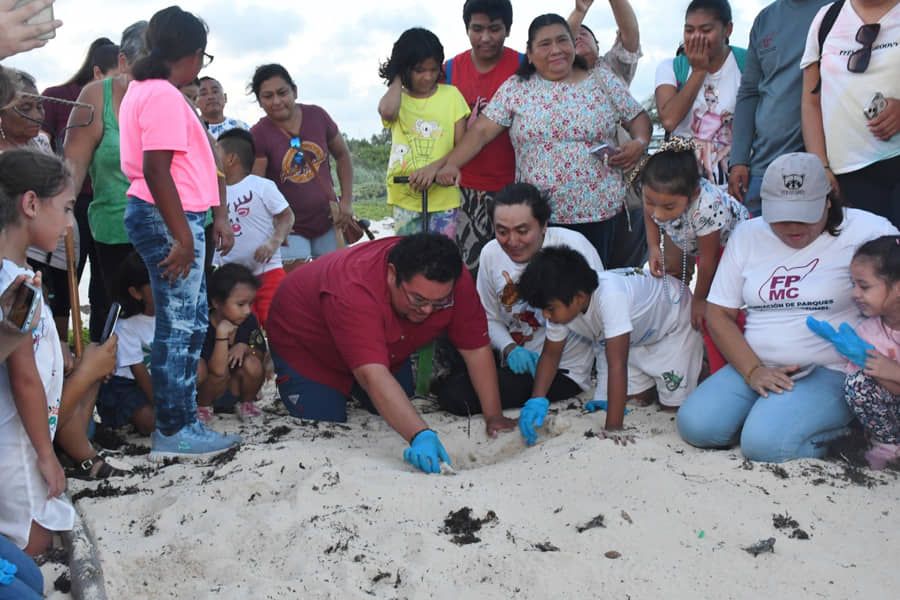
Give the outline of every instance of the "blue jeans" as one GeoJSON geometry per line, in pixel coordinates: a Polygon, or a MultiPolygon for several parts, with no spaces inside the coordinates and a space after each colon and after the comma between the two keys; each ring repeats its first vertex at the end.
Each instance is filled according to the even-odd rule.
{"type": "Polygon", "coordinates": [[[12,581],[8,584],[0,584],[0,600],[38,600],[43,598],[43,576],[33,559],[26,554],[4,536],[0,535],[0,558],[16,566],[17,571],[12,581]]]}
{"type": "MultiPolygon", "coordinates": [[[[347,395],[336,389],[317,382],[298,373],[273,350],[271,354],[276,374],[276,381],[281,401],[292,416],[304,419],[337,422],[347,422],[347,395]]],[[[414,391],[411,363],[408,358],[394,374],[401,386],[409,397],[414,391]]],[[[350,395],[362,403],[363,407],[373,413],[378,413],[370,398],[358,383],[354,383],[350,395]]]]}
{"type": "Polygon", "coordinates": [[[744,197],[744,204],[750,213],[751,218],[756,217],[761,215],[761,200],[760,193],[763,176],[764,175],[761,174],[757,175],[751,175],[748,188],[744,197]]]}
{"type": "Polygon", "coordinates": [[[288,262],[300,260],[304,261],[310,258],[317,258],[331,252],[337,250],[337,240],[334,228],[332,227],[324,234],[315,238],[307,238],[293,232],[287,236],[287,245],[281,248],[281,257],[284,262],[288,262]]]}
{"type": "Polygon", "coordinates": [[[194,259],[188,277],[171,282],[163,278],[159,264],[169,253],[173,239],[157,208],[153,205],[136,198],[129,198],[124,221],[129,238],[148,269],[156,314],[154,339],[151,351],[151,375],[156,411],[156,427],[163,435],[171,435],[197,419],[196,390],[196,376],[201,347],[208,325],[208,311],[204,266],[205,250],[204,221],[207,213],[184,212],[194,240],[194,259]]]}
{"type": "Polygon", "coordinates": [[[793,390],[779,394],[770,392],[768,398],[761,397],[746,384],[741,375],[729,364],[705,380],[687,399],[677,414],[677,425],[681,437],[691,445],[703,448],[727,448],[739,440],[743,456],[755,461],[777,463],[798,458],[820,458],[826,453],[822,443],[841,435],[852,419],[852,414],[843,397],[844,373],[819,367],[806,376],[795,381],[793,390]]]}

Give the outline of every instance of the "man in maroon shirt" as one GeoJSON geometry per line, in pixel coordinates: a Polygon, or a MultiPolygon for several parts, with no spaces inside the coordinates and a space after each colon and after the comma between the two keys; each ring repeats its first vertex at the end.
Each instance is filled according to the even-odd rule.
{"type": "Polygon", "coordinates": [[[440,462],[451,462],[434,432],[430,430],[408,398],[413,389],[409,355],[445,332],[463,358],[482,406],[488,435],[514,428],[515,422],[502,415],[494,360],[489,341],[485,314],[470,274],[464,269],[454,242],[439,234],[423,233],[401,238],[393,237],[370,242],[327,255],[289,274],[277,291],[271,305],[268,328],[281,400],[293,416],[306,419],[342,422],[347,420],[346,401],[351,395],[371,411],[379,414],[411,445],[404,453],[404,459],[426,472],[440,472],[440,462]]]}

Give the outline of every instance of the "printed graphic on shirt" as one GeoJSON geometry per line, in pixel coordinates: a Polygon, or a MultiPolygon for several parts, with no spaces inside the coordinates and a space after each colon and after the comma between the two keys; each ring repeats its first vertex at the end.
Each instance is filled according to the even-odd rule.
{"type": "Polygon", "coordinates": [[[673,370],[662,373],[662,377],[665,383],[666,390],[670,392],[674,392],[678,390],[684,379],[684,374],[680,375],[673,370]]]}
{"type": "Polygon", "coordinates": [[[289,147],[284,156],[282,162],[281,182],[290,181],[296,183],[305,183],[314,179],[326,158],[326,152],[316,143],[302,140],[299,148],[289,147]]]}
{"type": "Polygon", "coordinates": [[[509,332],[516,344],[522,345],[534,339],[536,332],[544,326],[539,316],[532,307],[520,300],[517,285],[512,279],[508,271],[503,270],[501,273],[506,283],[500,292],[498,299],[500,304],[506,312],[512,313],[512,321],[509,325],[509,332]]]}
{"type": "Polygon", "coordinates": [[[725,175],[728,171],[728,160],[732,144],[732,132],[733,114],[727,110],[719,112],[719,92],[715,86],[708,83],[703,88],[704,107],[698,106],[694,108],[691,129],[697,148],[698,159],[700,163],[702,176],[718,184],[726,182],[725,175]]]}
{"type": "Polygon", "coordinates": [[[444,130],[437,121],[427,121],[423,119],[417,119],[415,123],[415,132],[406,132],[412,152],[411,156],[413,161],[413,167],[418,168],[424,167],[432,161],[432,152],[435,144],[444,135],[444,130]]]}
{"type": "MultiPolygon", "coordinates": [[[[779,266],[761,286],[758,293],[759,298],[763,302],[763,306],[754,308],[770,309],[785,308],[793,308],[795,303],[789,301],[798,299],[800,295],[800,283],[815,270],[819,262],[818,257],[805,265],[796,267],[779,266]]],[[[821,309],[828,308],[824,305],[821,309]]]]}
{"type": "Polygon", "coordinates": [[[234,236],[238,237],[242,235],[243,229],[240,221],[241,217],[249,217],[251,213],[251,206],[254,199],[253,190],[248,190],[247,194],[239,196],[231,203],[229,213],[229,220],[234,236]]]}

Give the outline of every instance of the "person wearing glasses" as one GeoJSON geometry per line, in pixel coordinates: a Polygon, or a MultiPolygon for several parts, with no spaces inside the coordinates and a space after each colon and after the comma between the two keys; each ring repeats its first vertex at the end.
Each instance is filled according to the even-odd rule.
{"type": "Polygon", "coordinates": [[[484,310],[454,241],[438,233],[419,233],[407,236],[382,238],[327,256],[289,274],[276,293],[269,312],[268,331],[281,401],[293,417],[344,423],[347,419],[347,399],[353,397],[372,413],[377,413],[410,444],[403,458],[425,472],[440,472],[440,462],[451,463],[435,432],[430,430],[409,399],[414,387],[409,355],[445,332],[463,358],[481,406],[488,435],[514,428],[515,422],[502,416],[496,373],[484,310]]]}
{"type": "Polygon", "coordinates": [[[802,121],[803,138],[807,151],[817,155],[826,169],[832,186],[849,205],[886,217],[896,226],[900,225],[900,90],[900,0],[851,0],[838,2],[821,9],[812,22],[800,66],[803,70],[802,121]]]}
{"type": "Polygon", "coordinates": [[[256,159],[252,173],[274,181],[294,212],[294,226],[281,253],[285,271],[289,272],[298,265],[331,252],[337,248],[335,229],[343,227],[352,217],[352,179],[353,172],[349,150],[338,127],[325,110],[317,105],[297,103],[297,86],[285,68],[279,64],[268,64],[256,68],[250,87],[265,115],[251,129],[256,149],[256,159]],[[339,201],[340,211],[336,221],[332,220],[330,202],[337,199],[331,173],[331,158],[335,161],[341,191],[339,201]]]}

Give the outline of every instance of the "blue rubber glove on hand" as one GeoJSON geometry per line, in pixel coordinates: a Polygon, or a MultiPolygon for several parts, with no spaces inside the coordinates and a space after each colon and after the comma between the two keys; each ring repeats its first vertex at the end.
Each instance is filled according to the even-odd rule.
{"type": "Polygon", "coordinates": [[[867,359],[867,351],[875,347],[862,339],[848,323],[842,323],[837,331],[826,321],[819,321],[808,315],[806,324],[810,330],[832,343],[839,353],[859,367],[864,367],[867,359]]]}
{"type": "MultiPolygon", "coordinates": [[[[588,412],[592,413],[598,411],[608,411],[608,404],[607,400],[593,400],[588,402],[584,405],[584,409],[588,412]]],[[[625,408],[624,414],[626,415],[630,413],[632,409],[625,408]]]]}
{"type": "Polygon", "coordinates": [[[549,407],[549,399],[542,397],[536,397],[528,400],[521,411],[518,422],[520,431],[525,441],[526,445],[530,446],[536,443],[537,439],[537,435],[536,428],[543,426],[549,407]]]}
{"type": "Polygon", "coordinates": [[[442,461],[450,465],[452,464],[448,455],[435,432],[431,430],[424,430],[415,435],[410,443],[410,447],[404,450],[403,457],[405,461],[424,472],[437,474],[441,472],[440,465],[442,461]]]}
{"type": "Polygon", "coordinates": [[[525,374],[526,372],[534,376],[538,360],[540,355],[521,346],[516,346],[507,356],[506,360],[507,364],[512,371],[517,374],[525,374]]]}

